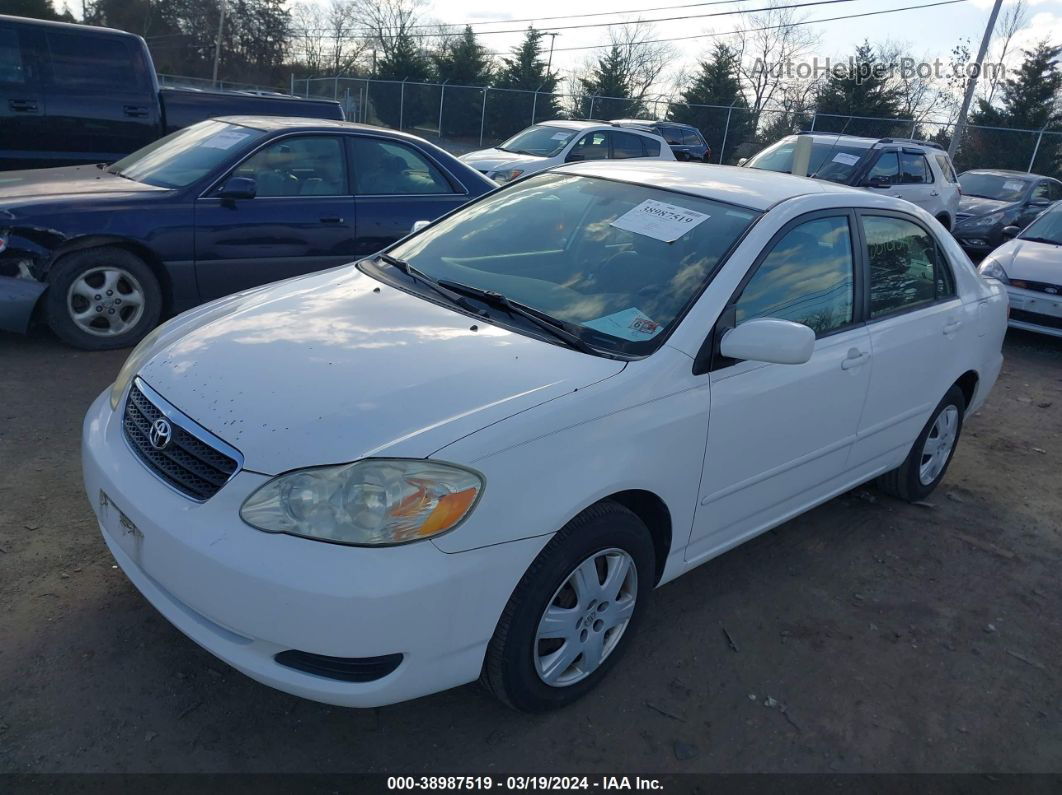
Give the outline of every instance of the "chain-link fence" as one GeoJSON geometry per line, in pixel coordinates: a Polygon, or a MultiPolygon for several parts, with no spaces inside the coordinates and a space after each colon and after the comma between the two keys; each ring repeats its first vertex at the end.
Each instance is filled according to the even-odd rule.
{"type": "MultiPolygon", "coordinates": [[[[302,96],[335,99],[342,104],[348,120],[399,129],[433,139],[457,153],[497,144],[533,123],[556,118],[614,118],[630,116],[663,119],[671,117],[698,127],[711,147],[713,162],[734,164],[784,136],[801,131],[929,140],[947,149],[954,130],[954,121],[884,118],[766,109],[756,113],[744,107],[674,103],[665,98],[639,99],[542,92],[460,85],[343,77],[291,79],[291,92],[302,96]]],[[[956,157],[957,169],[1004,168],[1058,176],[1062,165],[1062,131],[1020,129],[966,125],[956,157]]]]}

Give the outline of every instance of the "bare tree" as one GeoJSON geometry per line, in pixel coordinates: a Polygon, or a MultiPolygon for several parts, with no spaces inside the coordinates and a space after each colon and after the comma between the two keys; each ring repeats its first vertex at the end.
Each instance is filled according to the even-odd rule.
{"type": "Polygon", "coordinates": [[[428,0],[350,0],[355,18],[362,29],[368,31],[371,45],[379,49],[384,57],[393,55],[396,46],[401,39],[420,35],[418,29],[423,11],[428,4],[428,0]]]}
{"type": "Polygon", "coordinates": [[[754,118],[758,120],[762,111],[772,106],[784,94],[786,86],[795,81],[790,67],[805,57],[818,45],[820,37],[807,26],[797,24],[806,18],[793,9],[772,0],[771,7],[760,13],[740,15],[739,29],[734,34],[735,47],[740,57],[740,70],[747,101],[754,118]]]}
{"type": "MultiPolygon", "coordinates": [[[[1012,46],[1015,35],[1026,25],[1028,15],[1024,0],[1019,0],[1005,10],[998,24],[998,33],[995,37],[999,47],[993,46],[994,53],[991,60],[996,64],[1005,64],[1007,56],[1011,53],[1012,46]]],[[[1003,79],[1003,70],[994,69],[986,75],[986,79],[982,86],[987,90],[984,98],[987,103],[991,104],[998,86],[1003,79]]]]}
{"type": "Polygon", "coordinates": [[[331,0],[327,6],[314,3],[301,3],[293,8],[293,48],[297,60],[304,64],[309,76],[322,75],[339,75],[351,73],[367,46],[367,40],[360,32],[361,26],[356,16],[352,0],[331,0]]]}
{"type": "Polygon", "coordinates": [[[916,57],[912,54],[909,44],[887,40],[875,46],[879,63],[891,65],[892,73],[889,86],[896,89],[901,115],[918,123],[924,122],[932,116],[937,117],[950,113],[956,98],[943,78],[920,66],[929,63],[929,55],[916,57]]]}
{"type": "Polygon", "coordinates": [[[652,24],[639,20],[630,23],[609,28],[610,43],[620,48],[624,61],[625,71],[629,78],[633,98],[640,107],[657,99],[654,95],[661,92],[660,80],[665,70],[676,58],[677,52],[673,46],[665,42],[653,41],[656,37],[652,24]]]}

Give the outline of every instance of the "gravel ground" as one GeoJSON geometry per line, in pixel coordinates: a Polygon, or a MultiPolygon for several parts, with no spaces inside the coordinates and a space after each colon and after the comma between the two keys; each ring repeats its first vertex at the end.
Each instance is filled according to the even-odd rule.
{"type": "Polygon", "coordinates": [[[1062,533],[1062,340],[1010,332],[1004,372],[985,408],[969,421],[944,485],[922,506],[902,504],[870,488],[857,489],[732,551],[657,591],[642,631],[610,678],[585,700],[557,714],[529,717],[508,711],[471,686],[389,708],[355,711],[305,701],[262,687],[209,656],[162,619],[113,566],[82,491],[79,458],[80,421],[91,399],[112,380],[126,352],[95,354],[67,349],[43,332],[29,338],[0,334],[0,772],[617,772],[1059,772],[1062,768],[1062,580],[1058,575],[1062,533]]]}

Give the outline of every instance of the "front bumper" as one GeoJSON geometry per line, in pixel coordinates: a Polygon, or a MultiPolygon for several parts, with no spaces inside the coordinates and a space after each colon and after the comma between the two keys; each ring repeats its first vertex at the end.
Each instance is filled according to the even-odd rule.
{"type": "Polygon", "coordinates": [[[1062,295],[1052,295],[1048,293],[1020,288],[1008,284],[1007,290],[1011,313],[1007,324],[1012,327],[1058,337],[1062,337],[1062,295]]]}
{"type": "Polygon", "coordinates": [[[21,333],[26,333],[35,307],[47,284],[33,280],[0,275],[0,330],[21,333]]]}
{"type": "Polygon", "coordinates": [[[165,485],[131,451],[122,435],[121,410],[112,413],[106,391],[95,400],[84,421],[82,454],[85,486],[108,547],[129,579],[170,622],[206,650],[257,681],[298,696],[336,705],[370,707],[398,702],[473,681],[479,676],[486,647],[513,588],[548,539],[540,537],[453,554],[444,553],[430,541],[385,548],[356,548],[261,532],[240,521],[237,511],[245,498],[269,477],[246,471],[239,472],[216,495],[203,503],[192,502],[165,485]],[[369,682],[341,681],[285,667],[273,657],[290,649],[332,657],[363,658],[402,654],[402,662],[389,674],[369,682]]]}

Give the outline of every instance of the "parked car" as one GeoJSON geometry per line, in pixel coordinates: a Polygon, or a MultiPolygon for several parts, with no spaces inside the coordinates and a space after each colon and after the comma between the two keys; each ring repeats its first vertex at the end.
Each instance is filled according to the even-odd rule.
{"type": "Polygon", "coordinates": [[[467,153],[460,158],[463,162],[499,183],[503,184],[523,176],[566,163],[588,160],[641,158],[661,160],[675,160],[674,155],[661,137],[647,131],[636,129],[620,129],[615,125],[605,122],[556,120],[534,125],[523,130],[496,147],[467,153]]]}
{"type": "Polygon", "coordinates": [[[1001,368],[1007,301],[1002,285],[979,277],[957,244],[928,214],[907,202],[801,178],[723,166],[706,169],[644,161],[569,164],[495,190],[356,266],[295,279],[218,301],[179,316],[145,339],[89,410],[83,428],[84,484],[116,563],[161,613],[204,648],[260,682],[300,696],[346,706],[379,706],[482,679],[503,701],[522,710],[541,711],[569,703],[597,684],[624,651],[652,588],[873,477],[901,499],[923,500],[943,479],[967,415],[981,407],[1001,368]]]}
{"type": "Polygon", "coordinates": [[[1006,285],[1010,305],[1009,326],[1062,338],[1062,204],[1055,204],[1045,211],[1022,231],[1013,225],[1002,231],[1005,238],[1013,238],[993,251],[981,263],[979,269],[982,276],[998,280],[1006,285]]]}
{"type": "Polygon", "coordinates": [[[909,139],[887,138],[878,139],[834,134],[802,133],[783,138],[742,163],[747,167],[803,175],[869,190],[876,193],[906,200],[921,207],[932,215],[947,229],[952,229],[959,211],[960,191],[955,171],[947,152],[934,143],[909,139]]]}
{"type": "Polygon", "coordinates": [[[247,94],[160,88],[147,45],[141,37],[121,31],[93,26],[43,21],[0,15],[0,170],[112,162],[173,131],[211,117],[238,114],[307,117],[342,120],[342,110],[338,102],[287,97],[264,97],[247,94]]]}
{"type": "Polygon", "coordinates": [[[698,129],[692,125],[669,121],[630,119],[620,119],[610,122],[618,126],[645,129],[662,137],[671,149],[677,160],[685,161],[710,162],[712,153],[711,149],[698,129]]]}
{"type": "Polygon", "coordinates": [[[139,341],[163,316],[214,298],[271,281],[357,260],[405,236],[415,222],[435,218],[497,186],[436,146],[414,136],[363,125],[296,118],[226,117],[199,123],[155,142],[110,166],[79,166],[8,173],[0,183],[0,329],[24,333],[36,311],[64,341],[87,350],[124,347],[139,341]]]}
{"type": "Polygon", "coordinates": [[[956,225],[953,231],[960,244],[971,256],[980,257],[1001,245],[1005,241],[1003,229],[1012,226],[1023,229],[1046,208],[1062,198],[1062,182],[1048,177],[1018,171],[987,169],[965,171],[958,177],[962,191],[956,225]]]}

